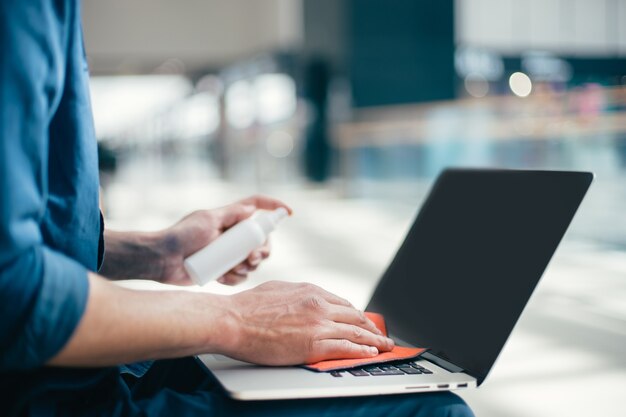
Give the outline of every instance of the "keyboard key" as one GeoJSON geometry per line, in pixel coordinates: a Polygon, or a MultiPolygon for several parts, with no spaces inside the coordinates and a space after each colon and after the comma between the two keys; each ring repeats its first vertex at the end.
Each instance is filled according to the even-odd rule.
{"type": "Polygon", "coordinates": [[[365,366],[360,368],[349,369],[346,371],[334,371],[329,373],[334,377],[343,377],[342,373],[347,372],[354,376],[369,376],[400,375],[434,374],[433,372],[414,362],[407,362],[403,363],[391,363],[365,366]]]}
{"type": "Polygon", "coordinates": [[[352,369],[347,371],[354,376],[367,376],[371,375],[367,372],[361,369],[352,369]]]}
{"type": "Polygon", "coordinates": [[[422,374],[422,371],[411,367],[407,367],[409,368],[401,368],[400,370],[405,373],[408,374],[422,374]]]}
{"type": "Polygon", "coordinates": [[[389,370],[385,371],[377,371],[379,372],[374,371],[370,371],[370,375],[374,376],[393,375],[404,375],[404,372],[403,372],[399,370],[389,370]]]}

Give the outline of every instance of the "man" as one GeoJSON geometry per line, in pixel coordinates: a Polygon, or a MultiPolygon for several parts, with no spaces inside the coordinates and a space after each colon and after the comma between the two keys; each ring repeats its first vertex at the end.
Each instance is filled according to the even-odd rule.
{"type": "MultiPolygon", "coordinates": [[[[254,210],[286,207],[282,202],[265,197],[253,197],[219,209],[195,212],[168,229],[152,233],[105,232],[98,205],[97,155],[88,94],[88,76],[81,34],[79,2],[71,0],[6,0],[0,3],[0,240],[0,374],[1,415],[213,416],[218,415],[341,415],[356,413],[371,415],[472,415],[460,398],[448,393],[427,395],[270,402],[237,402],[225,398],[189,356],[210,351],[261,364],[288,365],[334,358],[368,357],[391,348],[394,342],[382,336],[367,318],[343,299],[310,284],[270,282],[232,296],[182,292],[151,292],[127,290],[110,283],[107,279],[140,278],[185,285],[189,280],[182,266],[183,259],[216,238],[224,230],[251,215],[254,210]]],[[[269,254],[265,246],[250,254],[247,260],[219,279],[225,284],[237,284],[269,254]]]]}

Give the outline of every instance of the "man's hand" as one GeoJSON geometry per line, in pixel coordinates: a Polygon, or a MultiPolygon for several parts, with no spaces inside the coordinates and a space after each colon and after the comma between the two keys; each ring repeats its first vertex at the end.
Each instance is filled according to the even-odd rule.
{"type": "Polygon", "coordinates": [[[249,290],[230,296],[230,310],[234,318],[233,330],[228,339],[230,344],[221,352],[234,358],[264,365],[290,365],[316,362],[322,360],[344,358],[365,358],[375,356],[381,351],[390,351],[394,345],[392,340],[383,336],[373,323],[362,312],[355,309],[349,302],[314,285],[306,283],[293,283],[272,281],[249,290]]]}
{"type": "MultiPolygon", "coordinates": [[[[100,273],[110,279],[148,279],[176,285],[190,285],[192,282],[183,265],[184,259],[206,246],[229,228],[252,215],[256,209],[272,210],[284,206],[291,214],[291,209],[285,204],[278,200],[263,196],[253,196],[227,206],[211,210],[202,210],[191,213],[173,226],[162,231],[149,233],[105,231],[105,259],[100,273]]],[[[247,275],[258,267],[261,261],[270,255],[269,243],[267,243],[250,253],[246,260],[218,279],[222,284],[235,285],[246,279],[247,275]]]]}
{"type": "MultiPolygon", "coordinates": [[[[170,228],[163,231],[164,259],[165,259],[162,282],[180,285],[188,285],[192,283],[183,265],[184,259],[206,246],[231,227],[251,216],[256,209],[272,210],[284,206],[291,214],[291,209],[285,204],[278,200],[263,196],[254,196],[218,209],[195,211],[170,228]]],[[[257,269],[261,261],[267,258],[270,253],[269,241],[255,250],[241,263],[218,279],[222,284],[235,285],[245,280],[248,274],[257,269]]]]}

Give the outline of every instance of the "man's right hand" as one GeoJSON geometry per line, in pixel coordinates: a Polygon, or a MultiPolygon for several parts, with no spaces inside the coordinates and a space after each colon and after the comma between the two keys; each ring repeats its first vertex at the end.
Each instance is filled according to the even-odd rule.
{"type": "Polygon", "coordinates": [[[264,365],[290,365],[317,362],[321,360],[345,358],[365,358],[375,356],[381,351],[390,351],[394,345],[392,340],[383,336],[371,320],[345,300],[312,284],[272,281],[243,292],[231,296],[229,309],[232,320],[232,334],[224,339],[228,341],[223,353],[234,358],[264,365]]]}

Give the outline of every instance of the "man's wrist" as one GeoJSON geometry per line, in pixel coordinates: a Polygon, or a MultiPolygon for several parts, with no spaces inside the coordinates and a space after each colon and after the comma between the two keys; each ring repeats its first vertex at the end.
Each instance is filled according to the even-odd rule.
{"type": "Polygon", "coordinates": [[[150,248],[150,252],[155,255],[153,267],[153,276],[149,278],[160,282],[165,282],[171,279],[176,270],[180,268],[182,261],[182,256],[180,244],[176,236],[172,233],[170,229],[166,229],[161,231],[149,233],[145,237],[145,242],[150,248]]]}
{"type": "Polygon", "coordinates": [[[169,237],[165,231],[161,232],[117,232],[105,231],[105,250],[104,261],[100,273],[110,279],[149,279],[161,281],[167,274],[168,266],[174,264],[175,254],[171,249],[172,245],[168,241],[169,237]]]}
{"type": "Polygon", "coordinates": [[[202,293],[195,293],[199,298],[199,306],[201,309],[200,315],[206,319],[197,321],[200,327],[198,334],[202,335],[201,346],[201,352],[206,352],[222,354],[231,356],[235,351],[237,347],[242,341],[242,337],[241,332],[242,328],[239,315],[235,308],[231,296],[202,293]],[[206,309],[213,310],[208,315],[206,309]]]}

